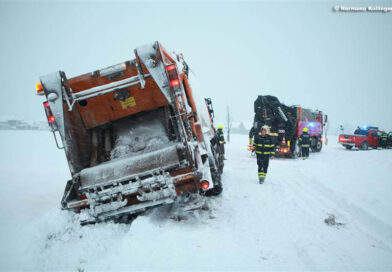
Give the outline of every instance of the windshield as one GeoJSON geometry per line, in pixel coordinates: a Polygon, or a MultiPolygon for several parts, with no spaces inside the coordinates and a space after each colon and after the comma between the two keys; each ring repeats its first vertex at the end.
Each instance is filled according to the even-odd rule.
{"type": "Polygon", "coordinates": [[[359,135],[368,135],[368,134],[367,130],[357,129],[356,129],[354,133],[354,134],[359,135]]]}

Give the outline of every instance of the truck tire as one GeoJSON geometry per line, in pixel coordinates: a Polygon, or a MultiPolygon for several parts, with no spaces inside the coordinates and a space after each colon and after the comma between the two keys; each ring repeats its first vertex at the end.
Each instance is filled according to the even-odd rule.
{"type": "Polygon", "coordinates": [[[350,150],[354,147],[353,146],[349,145],[343,145],[346,149],[350,150]]]}
{"type": "Polygon", "coordinates": [[[205,195],[208,196],[217,196],[221,194],[223,190],[222,182],[221,181],[221,174],[217,171],[211,171],[212,178],[214,183],[214,188],[205,192],[205,195]]]}
{"type": "Polygon", "coordinates": [[[366,141],[364,142],[363,143],[361,147],[362,150],[368,150],[369,146],[368,142],[366,141]]]}
{"type": "Polygon", "coordinates": [[[320,152],[322,148],[322,142],[320,138],[314,138],[315,143],[313,147],[312,146],[312,151],[315,152],[320,152]]]}
{"type": "Polygon", "coordinates": [[[214,188],[209,192],[211,192],[210,196],[217,196],[221,194],[223,190],[222,184],[220,180],[218,183],[214,185],[214,188]]]}

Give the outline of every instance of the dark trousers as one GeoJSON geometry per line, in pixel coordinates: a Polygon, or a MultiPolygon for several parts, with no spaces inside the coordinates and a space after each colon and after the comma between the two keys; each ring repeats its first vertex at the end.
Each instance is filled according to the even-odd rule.
{"type": "Polygon", "coordinates": [[[302,147],[302,157],[307,158],[309,157],[309,147],[302,147]]]}
{"type": "Polygon", "coordinates": [[[220,144],[219,143],[222,154],[225,154],[225,149],[224,144],[220,144]]]}
{"type": "Polygon", "coordinates": [[[257,157],[258,171],[259,177],[264,177],[266,176],[269,164],[269,155],[258,155],[257,153],[257,157]]]}
{"type": "Polygon", "coordinates": [[[387,148],[387,142],[385,141],[381,141],[381,143],[380,144],[383,149],[387,148]]]}

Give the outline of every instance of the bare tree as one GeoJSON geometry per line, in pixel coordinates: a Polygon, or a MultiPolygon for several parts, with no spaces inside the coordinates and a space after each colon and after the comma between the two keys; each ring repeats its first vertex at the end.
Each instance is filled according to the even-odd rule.
{"type": "Polygon", "coordinates": [[[226,122],[227,134],[227,141],[230,142],[230,132],[232,125],[233,120],[230,114],[230,109],[228,105],[227,108],[226,122]]]}

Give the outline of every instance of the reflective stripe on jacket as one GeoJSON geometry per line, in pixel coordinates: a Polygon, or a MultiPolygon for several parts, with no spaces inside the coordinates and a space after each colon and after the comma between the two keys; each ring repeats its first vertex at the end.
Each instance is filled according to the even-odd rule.
{"type": "Polygon", "coordinates": [[[217,132],[217,134],[219,141],[220,144],[224,144],[225,143],[224,134],[222,130],[223,129],[218,129],[217,132]]]}
{"type": "Polygon", "coordinates": [[[303,132],[301,136],[299,138],[299,145],[301,145],[303,147],[310,147],[310,136],[307,132],[303,132]]]}
{"type": "Polygon", "coordinates": [[[265,136],[264,137],[259,134],[256,134],[254,140],[254,145],[256,154],[263,155],[275,155],[275,146],[270,136],[267,135],[265,136]]]}

